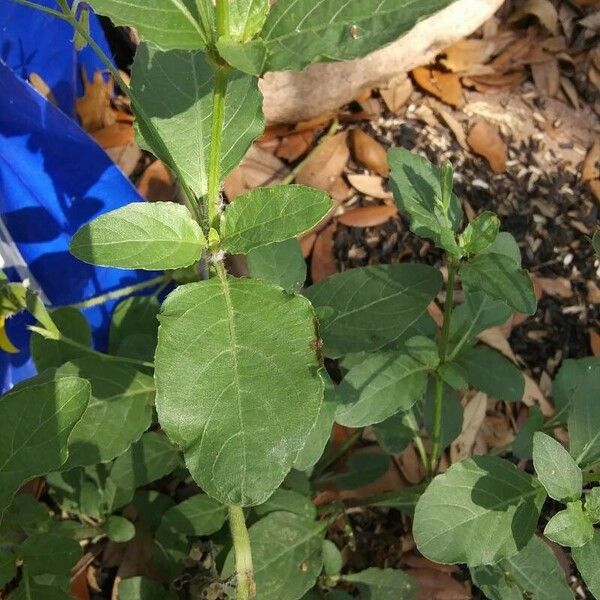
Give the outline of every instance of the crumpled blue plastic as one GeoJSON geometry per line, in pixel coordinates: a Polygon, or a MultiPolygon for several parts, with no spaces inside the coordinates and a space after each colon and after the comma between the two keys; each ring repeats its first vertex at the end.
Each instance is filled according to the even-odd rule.
{"type": "MultiPolygon", "coordinates": [[[[0,254],[9,264],[3,268],[11,280],[29,279],[33,287],[39,290],[49,306],[54,307],[76,303],[156,277],[156,272],[113,269],[88,265],[72,257],[68,250],[69,240],[78,227],[105,212],[135,201],[143,200],[135,188],[91,137],[72,119],[75,91],[77,56],[72,42],[73,31],[60,20],[20,6],[13,10],[10,2],[4,2],[0,17],[0,48],[14,69],[0,60],[0,240],[0,254]],[[33,69],[50,85],[62,108],[55,107],[23,80],[33,69]]],[[[21,313],[7,321],[7,334],[21,352],[12,355],[0,350],[0,390],[5,391],[21,380],[36,373],[29,352],[29,333],[25,326],[32,318],[21,313]]],[[[95,348],[106,350],[109,322],[116,300],[83,311],[92,328],[95,348]]],[[[87,55],[90,73],[101,66],[87,55]]]]}

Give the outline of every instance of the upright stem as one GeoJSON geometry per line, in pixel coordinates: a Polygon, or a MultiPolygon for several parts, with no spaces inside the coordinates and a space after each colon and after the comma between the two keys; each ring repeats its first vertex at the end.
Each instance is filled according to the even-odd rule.
{"type": "Polygon", "coordinates": [[[218,37],[225,36],[229,34],[229,0],[216,0],[216,21],[217,33],[218,37]]]}
{"type": "MultiPolygon", "coordinates": [[[[448,261],[448,277],[446,295],[444,306],[444,319],[439,344],[440,363],[443,364],[447,358],[447,350],[453,306],[454,285],[456,273],[458,266],[456,262],[452,259],[448,261]]],[[[442,379],[436,375],[435,383],[434,410],[432,432],[432,445],[430,459],[430,473],[434,474],[437,469],[440,453],[442,421],[443,385],[442,379]]]]}
{"type": "Polygon", "coordinates": [[[242,508],[238,506],[229,506],[229,517],[230,527],[235,555],[237,578],[237,600],[248,600],[254,597],[256,593],[253,570],[250,541],[245,521],[245,517],[242,508]]]}

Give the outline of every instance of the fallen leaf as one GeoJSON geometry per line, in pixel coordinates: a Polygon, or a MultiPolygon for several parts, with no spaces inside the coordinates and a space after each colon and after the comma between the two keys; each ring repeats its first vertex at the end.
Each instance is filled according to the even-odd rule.
{"type": "Polygon", "coordinates": [[[408,101],[414,89],[411,81],[404,73],[401,76],[390,81],[386,87],[381,87],[379,90],[380,94],[389,110],[396,115],[400,114],[401,110],[408,101]]]}
{"type": "Polygon", "coordinates": [[[594,304],[600,304],[600,288],[592,281],[586,281],[587,293],[587,302],[594,304]]]}
{"type": "Polygon", "coordinates": [[[142,157],[142,151],[134,140],[132,142],[119,146],[109,148],[105,148],[105,152],[127,177],[132,175],[142,157]]]}
{"type": "Polygon", "coordinates": [[[381,225],[398,214],[398,210],[396,206],[384,205],[370,206],[353,209],[337,217],[339,223],[353,227],[371,227],[381,225]]]}
{"type": "Polygon", "coordinates": [[[393,199],[393,194],[383,188],[383,180],[381,177],[372,175],[350,174],[347,177],[350,184],[360,193],[373,198],[387,200],[393,199]]]}
{"type": "Polygon", "coordinates": [[[460,107],[464,106],[465,102],[459,77],[454,73],[447,73],[426,67],[418,67],[412,71],[415,82],[424,90],[448,104],[456,107],[460,107]]]}
{"type": "Polygon", "coordinates": [[[600,179],[596,179],[589,182],[588,183],[590,190],[597,200],[600,201],[600,179]]]}
{"type": "Polygon", "coordinates": [[[585,158],[582,169],[582,181],[586,182],[592,180],[600,178],[600,141],[596,141],[590,149],[585,158]]]}
{"type": "Polygon", "coordinates": [[[526,373],[523,374],[525,381],[525,389],[522,401],[526,406],[530,407],[534,405],[538,406],[545,417],[550,417],[555,413],[554,408],[541,390],[539,385],[526,373]]]}
{"type": "Polygon", "coordinates": [[[367,120],[372,120],[378,118],[382,112],[382,106],[380,101],[372,96],[372,90],[368,89],[365,90],[355,98],[355,102],[357,102],[362,109],[367,120]]]}
{"type": "Polygon", "coordinates": [[[70,581],[69,592],[70,596],[78,600],[89,600],[90,596],[88,587],[87,582],[87,569],[83,569],[70,581]]]}
{"type": "Polygon", "coordinates": [[[403,570],[406,574],[414,578],[418,584],[418,591],[415,600],[470,600],[472,597],[468,582],[461,583],[450,575],[433,568],[410,568],[403,570]]]}
{"type": "Polygon", "coordinates": [[[554,6],[550,0],[525,0],[515,11],[509,18],[508,23],[519,21],[526,17],[531,15],[535,16],[546,29],[550,31],[553,35],[557,35],[558,31],[558,14],[554,6]]]}
{"type": "Polygon", "coordinates": [[[474,38],[467,38],[457,42],[443,51],[444,57],[438,61],[448,69],[456,73],[468,73],[477,65],[479,66],[485,64],[491,57],[495,50],[495,45],[491,40],[487,40],[474,38]]]}
{"type": "Polygon", "coordinates": [[[506,332],[502,327],[494,326],[496,327],[491,327],[477,335],[478,339],[492,348],[498,351],[516,364],[516,358],[506,338],[506,332]]]}
{"type": "Polygon", "coordinates": [[[600,335],[595,329],[590,329],[589,333],[590,337],[590,345],[594,356],[600,356],[600,335]]]}
{"type": "Polygon", "coordinates": [[[89,82],[85,70],[82,70],[82,78],[84,90],[84,95],[76,100],[76,110],[81,122],[82,128],[89,132],[92,132],[112,124],[116,122],[116,118],[110,104],[114,88],[112,79],[105,81],[102,72],[98,70],[94,74],[93,81],[89,82]]]}
{"type": "Polygon", "coordinates": [[[360,129],[353,129],[350,134],[350,146],[354,157],[357,161],[370,170],[384,177],[389,176],[389,167],[385,148],[377,141],[372,137],[360,129]]]}
{"type": "Polygon", "coordinates": [[[438,113],[440,117],[453,133],[459,144],[464,150],[469,150],[469,148],[465,132],[461,123],[452,115],[447,111],[443,110],[439,110],[438,113]]]}
{"type": "Polygon", "coordinates": [[[28,78],[29,82],[36,90],[52,104],[58,107],[58,103],[51,89],[50,88],[40,75],[34,72],[31,72],[28,78]]]}
{"type": "Polygon", "coordinates": [[[469,145],[474,152],[486,159],[495,173],[503,173],[506,167],[507,151],[506,145],[500,134],[498,127],[484,120],[478,120],[470,130],[467,139],[469,145]]]}
{"type": "Polygon", "coordinates": [[[418,454],[413,443],[410,443],[403,452],[395,456],[395,460],[402,474],[409,484],[414,485],[422,481],[425,475],[424,469],[418,454]]]}
{"type": "Polygon", "coordinates": [[[545,293],[553,297],[566,298],[572,297],[573,293],[571,282],[569,279],[561,277],[552,278],[536,277],[536,279],[545,293]]]}
{"type": "Polygon", "coordinates": [[[280,143],[277,148],[275,155],[280,158],[290,161],[295,161],[307,151],[314,141],[316,134],[315,130],[307,130],[303,131],[293,132],[282,138],[280,143]]]}
{"type": "Polygon", "coordinates": [[[450,456],[452,464],[460,461],[470,456],[475,440],[477,434],[486,416],[487,404],[488,395],[482,392],[477,392],[470,400],[465,407],[464,411],[462,431],[456,440],[450,445],[450,456]]]}
{"type": "Polygon", "coordinates": [[[146,200],[151,202],[158,201],[170,201],[175,200],[176,192],[175,181],[169,169],[159,159],[150,164],[146,169],[136,184],[139,192],[146,200]]]}
{"type": "Polygon", "coordinates": [[[115,122],[113,124],[91,132],[90,134],[103,149],[119,147],[134,142],[135,137],[133,127],[131,123],[115,122]]]}
{"type": "Polygon", "coordinates": [[[560,80],[561,87],[565,95],[571,103],[576,110],[578,110],[580,106],[579,98],[577,91],[575,87],[569,78],[562,76],[560,80]]]}
{"type": "Polygon", "coordinates": [[[314,244],[311,260],[310,272],[312,281],[316,283],[324,279],[333,274],[337,271],[337,266],[333,251],[333,241],[335,233],[338,224],[334,221],[318,234],[314,244]]]}
{"type": "Polygon", "coordinates": [[[531,69],[534,82],[541,95],[552,97],[556,96],[560,89],[560,70],[558,60],[550,54],[548,60],[539,63],[531,64],[531,69]]]}
{"type": "Polygon", "coordinates": [[[304,258],[307,258],[311,253],[317,237],[317,232],[310,232],[306,234],[299,240],[304,258]]]}
{"type": "Polygon", "coordinates": [[[466,87],[472,87],[479,92],[484,93],[498,93],[511,90],[517,87],[527,79],[527,75],[524,69],[502,74],[497,74],[465,77],[461,80],[466,87]]]}

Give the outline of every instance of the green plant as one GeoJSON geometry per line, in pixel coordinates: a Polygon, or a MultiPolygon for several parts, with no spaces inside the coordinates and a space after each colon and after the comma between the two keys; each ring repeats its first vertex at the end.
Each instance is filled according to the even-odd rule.
{"type": "MultiPolygon", "coordinates": [[[[350,586],[364,598],[413,599],[417,584],[399,569],[373,569],[345,574],[340,550],[324,537],[330,524],[344,517],[344,507],[334,502],[317,511],[309,496],[324,483],[348,490],[365,485],[388,470],[389,456],[414,442],[428,480],[405,491],[366,499],[363,504],[394,507],[414,516],[414,537],[421,552],[436,562],[467,563],[474,581],[489,598],[569,598],[570,592],[555,557],[534,532],[546,495],[566,505],[546,526],[545,536],[569,547],[591,592],[600,595],[597,568],[600,538],[592,525],[600,520],[598,490],[582,488],[598,478],[600,413],[594,398],[600,383],[599,360],[565,361],[555,384],[556,414],[549,421],[533,408],[512,449],[513,455],[533,460],[537,478],[497,455],[465,459],[438,475],[440,455],[461,432],[463,409],[456,391],[472,387],[509,403],[523,398],[525,379],[511,361],[477,341],[478,333],[503,322],[515,311],[533,314],[537,303],[514,237],[500,230],[498,217],[486,211],[461,230],[462,212],[452,189],[453,172],[398,148],[389,151],[393,192],[414,233],[429,239],[444,252],[447,276],[443,323],[439,329],[426,312],[443,287],[439,269],[419,264],[380,265],[340,273],[297,294],[307,275],[295,238],[319,222],[332,207],[327,194],[294,184],[254,190],[223,207],[220,192],[222,178],[235,167],[264,126],[257,76],[272,69],[301,69],[315,60],[356,58],[390,41],[448,1],[355,0],[340,6],[332,0],[281,0],[270,10],[267,0],[132,1],[94,0],[90,5],[119,24],[135,26],[142,37],[129,88],[105,57],[107,67],[131,99],[141,143],[171,167],[185,192],[186,207],[168,203],[129,205],[83,226],[72,239],[72,252],[84,261],[107,266],[171,271],[160,282],[193,276],[199,260],[204,280],[178,286],[160,306],[156,296],[127,298],[113,314],[107,355],[92,350],[89,325],[77,309],[65,306],[48,313],[36,296],[20,284],[0,282],[1,317],[26,309],[36,317],[31,349],[40,373],[0,399],[0,412],[13,439],[0,444],[0,586],[22,577],[11,598],[67,598],[68,572],[82,553],[75,540],[104,538],[123,543],[139,535],[151,546],[153,568],[162,582],[178,582],[192,555],[209,552],[212,566],[187,582],[190,597],[200,597],[210,588],[243,599],[344,598],[350,586]],[[53,519],[38,501],[15,493],[24,482],[45,474],[51,503],[72,518],[53,519]],[[329,467],[371,425],[384,454],[353,454],[342,474],[329,467]],[[224,253],[246,254],[252,278],[235,280],[225,272],[224,253]],[[341,449],[328,443],[334,421],[357,431],[341,449]],[[336,386],[324,368],[321,354],[338,363],[343,378],[336,386]],[[547,434],[566,424],[570,437],[569,451],[547,434]],[[159,483],[167,474],[185,494],[169,494],[159,483]],[[455,308],[454,291],[460,277],[465,300],[455,308]],[[212,540],[207,551],[193,541],[206,536],[212,540]],[[192,481],[203,491],[189,494],[192,481]]],[[[136,576],[119,583],[121,599],[178,597],[156,580],[136,576]]],[[[80,39],[96,48],[79,13],[60,0],[58,11],[19,0],[71,23],[80,39]]]]}

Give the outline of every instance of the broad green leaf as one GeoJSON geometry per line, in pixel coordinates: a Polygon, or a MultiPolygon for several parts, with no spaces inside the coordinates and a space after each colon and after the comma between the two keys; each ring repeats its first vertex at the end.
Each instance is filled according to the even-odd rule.
{"type": "Polygon", "coordinates": [[[91,357],[78,359],[65,364],[52,372],[58,377],[77,376],[90,381],[92,394],[90,401],[81,419],[74,428],[69,440],[69,457],[62,470],[109,461],[120,455],[147,430],[151,422],[153,401],[155,392],[154,383],[151,377],[126,364],[91,357]]]}
{"type": "Polygon", "coordinates": [[[416,505],[413,532],[418,549],[432,561],[446,563],[466,563],[470,566],[486,565],[514,555],[524,547],[533,535],[542,505],[546,497],[545,490],[532,476],[516,468],[512,463],[494,456],[478,456],[456,463],[443,474],[436,477],[428,487],[416,505]]]}
{"type": "Polygon", "coordinates": [[[298,185],[280,185],[267,188],[260,187],[236,198],[232,204],[228,205],[222,218],[221,233],[223,247],[230,253],[248,253],[250,250],[295,237],[309,230],[323,218],[332,207],[332,202],[326,193],[309,187],[298,185]]]}
{"type": "Polygon", "coordinates": [[[48,530],[50,522],[50,516],[47,508],[30,495],[26,494],[17,494],[4,514],[4,519],[0,524],[0,547],[4,541],[14,540],[22,540],[24,536],[28,536],[37,533],[42,533],[48,530]]]}
{"type": "Polygon", "coordinates": [[[324,384],[324,393],[320,409],[316,420],[312,428],[306,438],[304,446],[297,456],[294,463],[294,469],[301,471],[307,471],[316,464],[321,457],[331,436],[335,413],[337,405],[336,389],[329,376],[321,370],[321,374],[324,384]]]}
{"type": "Polygon", "coordinates": [[[600,395],[600,369],[587,367],[585,374],[581,378],[572,394],[568,424],[570,446],[569,451],[579,465],[584,468],[600,461],[600,403],[596,400],[600,395]]]}
{"type": "Polygon", "coordinates": [[[252,249],[247,255],[247,263],[251,277],[264,280],[279,285],[289,291],[297,291],[303,286],[306,279],[306,265],[299,242],[292,238],[287,240],[252,249]]]}
{"type": "Polygon", "coordinates": [[[512,314],[512,309],[502,301],[493,299],[481,292],[465,293],[464,302],[453,310],[450,322],[448,346],[450,350],[449,355],[451,359],[467,344],[474,340],[479,333],[493,326],[503,324],[512,314]]]}
{"type": "MultiPolygon", "coordinates": [[[[214,72],[204,52],[171,51],[163,52],[148,44],[142,43],[137,50],[132,69],[132,89],[148,117],[161,137],[162,143],[140,121],[138,131],[142,138],[142,145],[153,152],[171,167],[176,167],[191,190],[198,196],[204,196],[207,191],[212,118],[213,91],[215,84],[214,72]]],[[[251,144],[263,131],[262,98],[258,88],[257,78],[236,72],[229,81],[225,97],[224,125],[221,144],[220,177],[224,178],[241,160],[251,144]]]]}
{"type": "MultiPolygon", "coordinates": [[[[442,450],[446,448],[460,435],[463,425],[463,415],[464,411],[458,395],[450,386],[444,384],[442,395],[442,423],[440,441],[440,445],[442,450]]],[[[435,378],[430,378],[425,396],[425,401],[423,405],[423,420],[426,428],[429,432],[433,432],[433,426],[435,402],[435,378]]]]}
{"type": "Polygon", "coordinates": [[[438,376],[449,386],[453,389],[458,390],[466,389],[469,385],[468,374],[464,367],[460,364],[456,362],[445,362],[438,367],[437,372],[438,376]]]}
{"type": "Polygon", "coordinates": [[[118,588],[119,596],[119,600],[164,600],[174,598],[171,593],[166,591],[162,585],[155,581],[146,577],[140,576],[120,580],[118,588]]]}
{"type": "Polygon", "coordinates": [[[594,529],[593,525],[583,512],[582,504],[579,499],[575,502],[569,502],[566,509],[555,514],[548,522],[544,530],[544,535],[551,540],[561,545],[576,548],[583,546],[593,538],[594,534],[594,529]]]}
{"type": "Polygon", "coordinates": [[[375,481],[384,475],[388,471],[390,463],[390,459],[387,455],[371,452],[365,452],[365,453],[353,455],[347,462],[347,470],[343,472],[331,474],[324,476],[319,479],[319,483],[333,484],[337,489],[348,490],[355,489],[363,487],[375,481]]]}
{"type": "Polygon", "coordinates": [[[476,256],[462,266],[459,271],[464,285],[469,291],[481,291],[496,299],[504,302],[517,311],[530,315],[535,313],[537,306],[537,301],[535,296],[531,279],[528,273],[524,270],[519,269],[513,260],[501,254],[485,253],[476,256]]]}
{"type": "Polygon", "coordinates": [[[459,236],[459,245],[465,254],[471,255],[477,254],[487,249],[495,240],[499,232],[500,221],[494,213],[487,211],[478,216],[471,222],[459,236]]]}
{"type": "Polygon", "coordinates": [[[261,30],[269,12],[270,5],[269,0],[231,0],[229,3],[229,34],[235,40],[242,42],[247,42],[256,36],[261,30]]]}
{"type": "Polygon", "coordinates": [[[392,455],[402,452],[414,438],[415,434],[413,430],[409,425],[410,421],[406,419],[410,417],[410,413],[405,413],[399,412],[379,423],[373,425],[373,430],[376,436],[381,449],[386,453],[392,455]]]}
{"type": "Polygon", "coordinates": [[[202,489],[225,504],[254,505],[266,501],[287,474],[318,416],[323,394],[323,384],[318,372],[320,365],[316,354],[314,312],[306,298],[285,293],[282,289],[258,280],[215,278],[204,282],[179,287],[167,297],[161,310],[155,376],[157,387],[156,405],[161,425],[172,441],[182,448],[188,469],[202,489]]]}
{"type": "Polygon", "coordinates": [[[325,539],[322,546],[323,564],[323,570],[326,576],[335,576],[339,575],[343,566],[343,559],[340,551],[332,541],[325,539]]]}
{"type": "Polygon", "coordinates": [[[461,251],[456,241],[455,232],[462,218],[462,210],[456,195],[452,194],[448,211],[443,204],[441,184],[441,170],[422,157],[402,148],[393,148],[387,153],[391,171],[391,183],[396,203],[401,211],[410,216],[410,228],[416,235],[430,239],[439,247],[444,249],[452,255],[460,257],[461,251]]]}
{"type": "Polygon", "coordinates": [[[600,230],[596,230],[593,235],[592,240],[592,246],[597,256],[600,256],[600,230]]]}
{"type": "Polygon", "coordinates": [[[170,202],[135,202],[101,215],[80,228],[71,239],[70,250],[73,255],[83,261],[91,264],[121,268],[155,270],[183,268],[197,261],[208,245],[200,227],[184,206],[170,202]]]}
{"type": "Polygon", "coordinates": [[[267,53],[267,49],[263,41],[259,39],[252,40],[245,43],[238,42],[229,38],[222,37],[218,41],[216,45],[219,55],[223,59],[231,66],[246,74],[257,76],[263,74],[267,53]]]}
{"type": "Polygon", "coordinates": [[[600,530],[595,530],[593,538],[582,547],[571,549],[571,554],[582,577],[589,590],[596,598],[600,597],[600,570],[598,566],[600,563],[600,530]]]}
{"type": "MultiPolygon", "coordinates": [[[[66,362],[90,354],[85,349],[72,346],[61,341],[47,339],[36,333],[32,333],[30,345],[32,356],[39,373],[49,368],[58,367],[66,362]]],[[[58,329],[63,335],[83,346],[91,349],[92,336],[90,326],[82,313],[74,308],[62,307],[53,310],[50,314],[58,329]]]]}
{"type": "Polygon", "coordinates": [[[551,548],[538,537],[534,535],[528,543],[519,553],[496,564],[472,568],[471,572],[472,580],[484,593],[489,600],[523,600],[524,592],[530,600],[572,600],[573,595],[567,582],[564,571],[551,548]]]}
{"type": "MultiPolygon", "coordinates": [[[[322,546],[326,525],[292,513],[276,512],[269,514],[251,527],[249,532],[257,593],[256,600],[294,600],[302,597],[314,584],[321,571],[323,563],[322,554],[322,546]]],[[[227,577],[234,572],[234,554],[232,550],[226,559],[221,577],[227,577]]]]}
{"type": "Polygon", "coordinates": [[[342,575],[343,581],[350,582],[358,588],[361,594],[361,598],[367,598],[370,600],[412,600],[416,597],[417,589],[417,584],[415,580],[401,570],[388,568],[384,569],[374,568],[369,568],[365,570],[357,573],[342,575]]]}
{"type": "Polygon", "coordinates": [[[129,541],[135,536],[135,526],[130,521],[123,517],[116,515],[111,515],[107,520],[103,527],[108,538],[113,542],[122,543],[129,541]]]}
{"type": "Polygon", "coordinates": [[[78,377],[59,377],[45,382],[35,376],[0,399],[0,419],[7,434],[0,436],[0,522],[19,487],[30,479],[60,468],[69,456],[67,446],[73,429],[80,419],[90,399],[90,386],[88,382],[78,377]]]}
{"type": "Polygon", "coordinates": [[[195,5],[193,1],[187,0],[129,0],[125,3],[121,0],[90,0],[90,4],[97,13],[111,18],[115,25],[131,26],[135,28],[143,39],[150,41],[165,49],[181,49],[190,50],[204,48],[208,43],[207,33],[199,23],[195,5]]]}
{"type": "Polygon", "coordinates": [[[83,553],[78,542],[70,538],[50,533],[34,534],[23,542],[17,550],[17,555],[26,565],[29,576],[49,574],[62,575],[68,575],[70,570],[77,562],[83,553]]]}
{"type": "Polygon", "coordinates": [[[398,492],[386,492],[369,498],[369,506],[396,508],[412,518],[414,514],[415,507],[425,488],[424,484],[420,484],[402,490],[398,492]]]}
{"type": "Polygon", "coordinates": [[[527,420],[521,426],[513,442],[512,447],[513,454],[522,459],[531,460],[533,456],[533,437],[536,432],[542,430],[544,423],[544,418],[543,414],[538,406],[532,404],[529,408],[527,420]]]}
{"type": "Polygon", "coordinates": [[[577,500],[581,497],[583,476],[582,472],[566,449],[557,440],[542,432],[536,432],[533,437],[533,461],[537,476],[551,498],[563,502],[577,500]]]}
{"type": "Polygon", "coordinates": [[[592,489],[586,491],[585,495],[585,499],[584,510],[586,515],[591,522],[596,523],[600,522],[600,487],[595,487],[592,489]]]}
{"type": "Polygon", "coordinates": [[[10,600],[32,600],[33,598],[47,600],[73,600],[72,596],[62,589],[53,585],[38,584],[34,581],[31,581],[28,586],[23,584],[10,596],[10,600]]]}
{"type": "Polygon", "coordinates": [[[466,372],[469,383],[476,389],[484,392],[498,399],[513,402],[518,402],[522,400],[525,387],[525,381],[521,372],[512,362],[496,351],[482,344],[464,350],[456,357],[456,361],[466,372]]]}
{"type": "Polygon", "coordinates": [[[416,23],[448,5],[453,0],[420,0],[416,2],[409,0],[351,0],[341,3],[324,0],[280,0],[272,7],[261,34],[269,49],[270,54],[267,69],[272,71],[287,70],[299,70],[316,61],[333,60],[349,60],[363,56],[393,41],[411,29],[416,23]]]}
{"type": "Polygon", "coordinates": [[[147,432],[136,442],[129,447],[126,452],[116,459],[110,471],[110,478],[116,487],[116,493],[113,504],[113,510],[121,507],[130,502],[134,495],[136,488],[146,485],[171,473],[179,463],[179,454],[177,450],[166,438],[163,434],[155,432],[147,432]]]}
{"type": "Polygon", "coordinates": [[[591,372],[595,371],[600,373],[600,357],[585,357],[578,359],[568,359],[564,360],[553,382],[552,389],[552,396],[556,411],[553,420],[559,423],[566,422],[570,408],[572,399],[576,391],[582,383],[585,383],[591,372]]]}
{"type": "Polygon", "coordinates": [[[17,575],[16,558],[17,558],[14,552],[5,547],[0,547],[0,590],[17,575]]]}
{"type": "Polygon", "coordinates": [[[400,411],[407,411],[424,395],[427,383],[427,374],[436,368],[439,361],[437,345],[431,340],[423,337],[415,337],[406,343],[404,354],[386,353],[379,353],[371,356],[361,364],[351,369],[337,388],[338,405],[334,419],[340,424],[349,427],[362,427],[381,422],[400,411]]]}
{"type": "Polygon", "coordinates": [[[320,320],[320,332],[323,338],[325,355],[334,358],[350,352],[375,351],[390,343],[403,338],[404,332],[419,319],[441,288],[442,281],[440,273],[431,267],[418,264],[397,264],[358,268],[334,275],[308,288],[305,293],[317,310],[326,313],[327,317],[320,320]]]}
{"type": "Polygon", "coordinates": [[[146,489],[142,489],[135,492],[132,504],[137,514],[139,520],[143,521],[144,525],[153,533],[157,530],[164,514],[176,504],[171,497],[153,490],[146,489]]]}
{"type": "Polygon", "coordinates": [[[492,244],[482,251],[482,253],[491,254],[499,254],[511,259],[516,264],[518,268],[521,268],[522,261],[519,247],[513,235],[508,232],[500,231],[492,244]]]}
{"type": "Polygon", "coordinates": [[[291,490],[280,488],[264,503],[253,508],[258,516],[263,516],[272,512],[280,511],[284,511],[296,514],[314,520],[317,515],[316,507],[312,502],[310,497],[291,490]]]}

